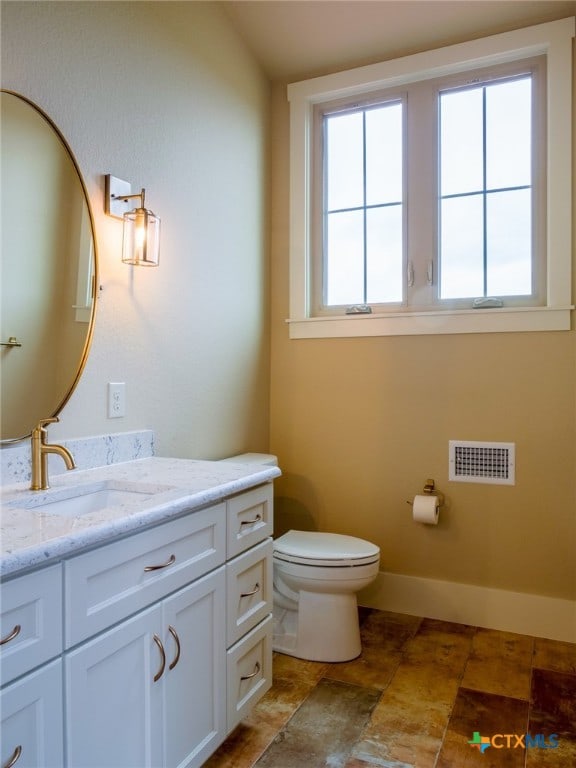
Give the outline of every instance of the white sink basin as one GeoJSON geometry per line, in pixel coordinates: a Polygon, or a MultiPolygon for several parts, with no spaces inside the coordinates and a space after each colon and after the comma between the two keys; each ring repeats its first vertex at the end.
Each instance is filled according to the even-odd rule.
{"type": "Polygon", "coordinates": [[[28,509],[39,512],[70,517],[76,517],[118,506],[128,506],[132,507],[147,500],[160,493],[171,490],[170,486],[159,486],[140,483],[109,481],[103,481],[86,485],[50,490],[35,498],[30,498],[22,502],[12,502],[10,506],[28,509]]]}

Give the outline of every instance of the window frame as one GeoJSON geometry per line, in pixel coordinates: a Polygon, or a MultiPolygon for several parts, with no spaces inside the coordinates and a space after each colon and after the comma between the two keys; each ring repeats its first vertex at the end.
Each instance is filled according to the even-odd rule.
{"type": "Polygon", "coordinates": [[[289,329],[291,338],[305,338],[522,331],[569,330],[571,317],[572,219],[572,42],[576,20],[571,17],[556,21],[309,80],[289,85],[290,119],[290,305],[289,329]],[[547,116],[546,121],[546,255],[546,296],[543,306],[508,306],[488,309],[438,308],[422,311],[380,311],[371,314],[311,316],[312,249],[317,246],[313,239],[313,170],[314,111],[320,105],[356,96],[366,102],[376,92],[418,82],[540,56],[546,55],[547,116]]]}

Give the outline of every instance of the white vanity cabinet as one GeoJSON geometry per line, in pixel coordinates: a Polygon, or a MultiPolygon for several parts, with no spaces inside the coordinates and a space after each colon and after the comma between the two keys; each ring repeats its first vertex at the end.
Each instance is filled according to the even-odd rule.
{"type": "Polygon", "coordinates": [[[1,592],[0,641],[0,671],[2,686],[0,697],[1,724],[0,765],[4,768],[10,766],[60,768],[63,764],[62,708],[62,681],[60,656],[62,651],[62,577],[60,564],[3,583],[1,592]]]}
{"type": "Polygon", "coordinates": [[[2,583],[2,724],[1,767],[68,768],[199,768],[270,687],[272,679],[272,482],[264,482],[197,511],[193,509],[156,525],[68,557],[51,566],[2,583]]]}

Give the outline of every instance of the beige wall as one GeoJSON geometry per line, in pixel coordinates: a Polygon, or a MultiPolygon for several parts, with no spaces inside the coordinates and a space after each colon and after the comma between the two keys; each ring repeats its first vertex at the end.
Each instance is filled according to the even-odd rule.
{"type": "Polygon", "coordinates": [[[284,474],[278,483],[277,528],[310,527],[366,537],[380,546],[383,571],[570,599],[576,598],[576,510],[574,468],[576,459],[575,332],[395,337],[348,339],[289,340],[285,320],[288,316],[288,111],[284,86],[276,85],[273,100],[272,323],[271,450],[278,454],[284,474]],[[516,442],[516,483],[515,487],[448,482],[448,443],[450,439],[516,442]],[[433,478],[447,500],[437,527],[414,524],[406,501],[421,491],[426,478],[433,478]]]}
{"type": "Polygon", "coordinates": [[[217,3],[113,2],[10,2],[2,4],[2,87],[17,91],[36,102],[58,125],[71,146],[87,184],[96,221],[102,286],[92,350],[81,383],[51,433],[55,437],[75,437],[144,428],[155,429],[159,455],[214,458],[245,450],[268,449],[268,377],[269,373],[267,231],[267,177],[269,86],[217,3]],[[103,177],[107,172],[131,182],[134,193],[146,186],[146,202],[162,219],[161,263],[159,269],[133,269],[121,264],[121,223],[103,214],[103,177]],[[126,382],[127,413],[124,419],[108,420],[105,412],[108,381],[126,382]]]}

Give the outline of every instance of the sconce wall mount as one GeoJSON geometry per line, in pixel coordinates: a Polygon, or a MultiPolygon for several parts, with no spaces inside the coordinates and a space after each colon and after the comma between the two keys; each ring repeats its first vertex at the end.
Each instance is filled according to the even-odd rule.
{"type": "Polygon", "coordinates": [[[158,266],[159,262],[160,228],[160,220],[152,211],[145,208],[145,191],[143,187],[140,193],[132,194],[130,183],[109,175],[105,175],[105,210],[106,214],[123,220],[123,234],[122,261],[128,264],[140,266],[158,266]],[[134,209],[130,201],[138,198],[140,202],[134,209]]]}

